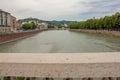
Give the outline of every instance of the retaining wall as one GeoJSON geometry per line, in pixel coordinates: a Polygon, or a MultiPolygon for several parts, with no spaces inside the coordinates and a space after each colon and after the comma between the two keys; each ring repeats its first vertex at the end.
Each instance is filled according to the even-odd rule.
{"type": "Polygon", "coordinates": [[[19,38],[26,37],[30,35],[32,35],[40,32],[44,30],[35,30],[37,31],[32,31],[24,32],[14,33],[10,33],[0,34],[0,43],[8,42],[19,38]]]}

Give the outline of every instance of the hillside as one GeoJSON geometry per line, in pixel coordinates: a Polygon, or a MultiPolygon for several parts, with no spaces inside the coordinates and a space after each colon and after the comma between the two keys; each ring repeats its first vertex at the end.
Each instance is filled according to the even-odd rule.
{"type": "Polygon", "coordinates": [[[65,25],[63,24],[67,24],[68,25],[73,23],[77,21],[65,21],[67,20],[57,21],[55,20],[51,21],[41,20],[37,18],[26,18],[24,19],[19,19],[18,22],[26,22],[32,20],[36,21],[37,22],[43,22],[48,23],[48,27],[51,28],[56,27],[54,26],[61,28],[63,26],[65,25]]]}

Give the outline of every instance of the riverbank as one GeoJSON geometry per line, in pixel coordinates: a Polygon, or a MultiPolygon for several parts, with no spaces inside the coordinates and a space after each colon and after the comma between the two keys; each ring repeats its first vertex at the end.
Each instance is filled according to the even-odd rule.
{"type": "Polygon", "coordinates": [[[92,33],[105,34],[109,35],[120,36],[120,31],[114,31],[102,30],[93,30],[81,29],[70,29],[70,31],[74,31],[85,32],[92,33]]]}
{"type": "Polygon", "coordinates": [[[42,31],[45,31],[43,30],[34,30],[32,31],[17,32],[11,33],[6,33],[2,34],[4,33],[0,34],[0,44],[6,43],[9,42],[20,39],[31,36],[32,35],[36,34],[42,31]]]}

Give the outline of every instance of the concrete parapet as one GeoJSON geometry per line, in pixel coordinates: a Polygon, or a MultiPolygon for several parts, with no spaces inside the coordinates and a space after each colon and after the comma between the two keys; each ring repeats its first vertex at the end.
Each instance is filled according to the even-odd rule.
{"type": "MultiPolygon", "coordinates": [[[[120,52],[116,52],[109,53],[110,52],[106,53],[78,53],[74,54],[72,53],[68,54],[63,53],[59,54],[23,54],[25,53],[17,54],[18,53],[12,54],[8,53],[2,54],[1,52],[0,57],[0,76],[18,76],[33,77],[37,77],[46,78],[44,77],[53,78],[86,78],[83,80],[91,80],[91,78],[96,77],[94,78],[111,77],[120,77],[120,52]]],[[[106,80],[107,80],[107,78],[103,79],[106,80]]]]}

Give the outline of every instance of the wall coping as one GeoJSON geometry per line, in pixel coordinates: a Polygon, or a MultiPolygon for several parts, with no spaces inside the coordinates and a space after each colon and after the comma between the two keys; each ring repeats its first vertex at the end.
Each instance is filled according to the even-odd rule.
{"type": "Polygon", "coordinates": [[[59,78],[70,77],[74,78],[85,77],[120,77],[120,52],[106,52],[102,53],[50,53],[52,54],[48,53],[41,54],[33,53],[1,53],[0,56],[0,76],[18,76],[35,77],[54,77],[59,78]]]}

